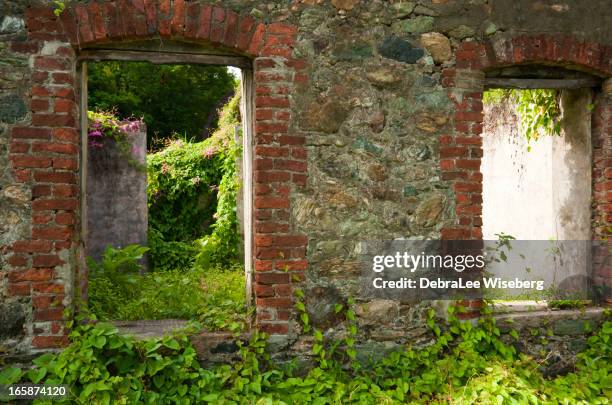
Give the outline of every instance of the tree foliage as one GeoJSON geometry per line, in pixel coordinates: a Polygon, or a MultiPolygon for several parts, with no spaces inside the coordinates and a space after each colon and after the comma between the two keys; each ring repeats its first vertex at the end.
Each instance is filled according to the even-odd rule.
{"type": "Polygon", "coordinates": [[[132,117],[142,117],[147,125],[149,147],[159,147],[165,138],[180,137],[187,139],[204,140],[208,135],[207,124],[214,129],[216,122],[210,122],[209,117],[213,117],[222,100],[233,92],[236,80],[226,67],[221,67],[198,65],[156,65],[145,62],[104,61],[90,64],[88,71],[88,96],[89,108],[93,110],[115,110],[117,116],[121,119],[132,117]]]}
{"type": "Polygon", "coordinates": [[[546,89],[532,89],[526,90],[504,89],[494,89],[486,91],[483,95],[483,100],[484,104],[497,104],[502,102],[508,100],[515,104],[520,117],[522,131],[528,142],[535,141],[539,139],[541,133],[558,136],[561,134],[561,111],[559,105],[559,94],[556,90],[546,89]]]}

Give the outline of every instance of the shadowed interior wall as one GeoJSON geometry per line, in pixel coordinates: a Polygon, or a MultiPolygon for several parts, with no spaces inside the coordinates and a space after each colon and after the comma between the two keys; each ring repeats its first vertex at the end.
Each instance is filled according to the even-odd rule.
{"type": "MultiPolygon", "coordinates": [[[[86,247],[87,255],[98,261],[109,244],[115,247],[124,247],[130,244],[138,244],[146,246],[148,218],[146,185],[147,181],[146,170],[131,163],[122,155],[114,142],[108,140],[102,148],[89,148],[87,163],[87,234],[86,247]]],[[[146,130],[142,129],[138,132],[129,132],[128,137],[132,145],[132,155],[137,162],[144,165],[146,160],[146,130]]]]}

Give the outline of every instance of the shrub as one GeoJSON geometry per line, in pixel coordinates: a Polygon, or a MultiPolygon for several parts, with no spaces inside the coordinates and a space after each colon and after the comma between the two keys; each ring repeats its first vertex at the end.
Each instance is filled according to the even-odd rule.
{"type": "Polygon", "coordinates": [[[240,128],[240,117],[239,112],[240,96],[236,95],[221,111],[219,128],[210,139],[197,143],[175,141],[163,150],[148,156],[148,189],[149,225],[152,251],[150,255],[152,269],[167,269],[175,265],[183,269],[194,259],[200,267],[223,266],[232,265],[238,261],[239,245],[236,212],[236,201],[239,184],[236,168],[241,150],[235,139],[236,128],[240,128]],[[198,258],[192,259],[192,251],[189,246],[194,240],[198,258]],[[187,244],[172,244],[180,241],[187,244]]]}

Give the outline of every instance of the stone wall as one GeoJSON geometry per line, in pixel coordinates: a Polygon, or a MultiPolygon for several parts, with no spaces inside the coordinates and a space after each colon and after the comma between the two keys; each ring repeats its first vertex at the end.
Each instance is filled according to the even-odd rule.
{"type": "MultiPolygon", "coordinates": [[[[71,302],[73,276],[80,273],[75,259],[80,253],[79,152],[76,58],[82,48],[161,37],[203,45],[216,52],[250,57],[254,72],[254,275],[253,292],[258,326],[288,348],[301,332],[293,310],[293,291],[296,284],[307,290],[307,308],[317,324],[342,332],[333,311],[335,302],[344,302],[358,287],[355,247],[359,241],[400,237],[462,239],[481,238],[482,176],[480,172],[483,80],[486,70],[507,65],[538,63],[580,69],[606,80],[612,75],[611,8],[606,0],[588,2],[452,0],[390,1],[373,0],[229,1],[133,0],[70,2],[58,19],[47,1],[8,0],[0,4],[0,120],[0,210],[1,244],[0,298],[14,316],[0,337],[13,350],[48,349],[66,343],[61,313],[71,302]]],[[[358,303],[356,308],[366,331],[359,344],[380,340],[393,343],[417,336],[425,305],[390,302],[358,303]]],[[[592,214],[598,238],[610,230],[609,178],[611,118],[609,92],[596,94],[594,160],[595,209],[592,214]]],[[[600,274],[603,281],[609,280],[609,267],[603,266],[600,274]]]]}

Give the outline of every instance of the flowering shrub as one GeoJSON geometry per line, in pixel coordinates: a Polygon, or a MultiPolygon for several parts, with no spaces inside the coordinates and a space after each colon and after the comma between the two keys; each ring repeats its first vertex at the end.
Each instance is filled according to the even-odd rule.
{"type": "Polygon", "coordinates": [[[209,138],[202,142],[173,141],[164,149],[147,157],[148,187],[150,266],[153,271],[184,269],[192,265],[196,254],[195,260],[199,267],[229,266],[237,261],[239,239],[236,214],[236,200],[239,183],[236,167],[241,151],[234,138],[235,128],[240,125],[239,104],[240,96],[236,95],[221,111],[219,129],[209,138]]]}
{"type": "Polygon", "coordinates": [[[104,148],[104,140],[111,140],[116,144],[121,155],[125,157],[132,166],[141,167],[132,154],[132,146],[129,140],[129,134],[140,130],[143,123],[141,119],[135,119],[124,121],[118,120],[112,112],[98,111],[88,111],[88,146],[91,148],[104,148]]]}

